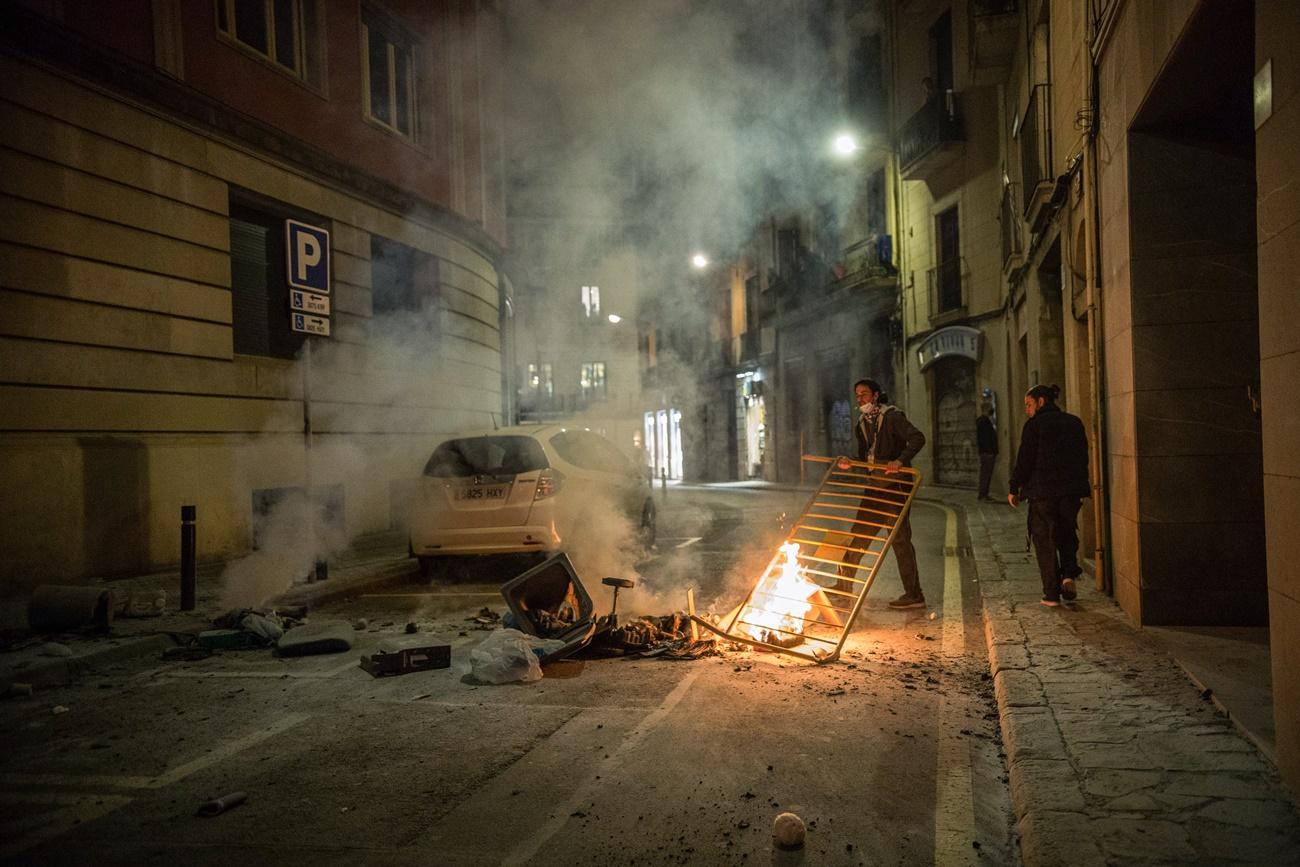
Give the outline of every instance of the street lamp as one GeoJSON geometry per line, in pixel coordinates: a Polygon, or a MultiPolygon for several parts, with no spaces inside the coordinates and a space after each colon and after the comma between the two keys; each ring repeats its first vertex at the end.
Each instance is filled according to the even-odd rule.
{"type": "Polygon", "coordinates": [[[607,318],[611,324],[618,324],[622,321],[622,317],[619,315],[614,313],[610,313],[607,318]]]}
{"type": "Polygon", "coordinates": [[[848,132],[844,132],[837,135],[834,139],[832,145],[834,152],[838,155],[844,157],[850,156],[857,152],[861,147],[855,136],[848,132]]]}
{"type": "Polygon", "coordinates": [[[697,269],[704,269],[710,264],[709,259],[702,253],[697,253],[692,256],[691,263],[697,269]]]}

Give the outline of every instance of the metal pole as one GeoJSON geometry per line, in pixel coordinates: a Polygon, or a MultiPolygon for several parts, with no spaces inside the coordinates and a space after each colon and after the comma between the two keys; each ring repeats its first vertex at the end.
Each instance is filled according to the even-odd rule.
{"type": "Polygon", "coordinates": [[[181,570],[180,611],[193,611],[196,604],[196,505],[182,505],[181,510],[181,570]]]}
{"type": "Polygon", "coordinates": [[[309,553],[313,560],[312,570],[307,577],[308,582],[323,580],[328,577],[328,568],[326,563],[317,557],[317,527],[318,511],[314,493],[312,458],[313,433],[310,402],[310,385],[312,369],[312,346],[314,342],[310,336],[305,341],[303,376],[303,398],[305,507],[307,527],[306,536],[309,547],[309,553]]]}

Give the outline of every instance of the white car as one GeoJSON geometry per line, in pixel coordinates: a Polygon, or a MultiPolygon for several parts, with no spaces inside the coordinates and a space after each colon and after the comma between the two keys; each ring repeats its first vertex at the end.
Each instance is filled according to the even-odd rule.
{"type": "Polygon", "coordinates": [[[541,557],[564,549],[572,534],[579,531],[581,508],[617,508],[637,527],[644,545],[654,544],[656,515],[650,483],[644,472],[606,438],[581,428],[546,425],[515,427],[458,435],[439,444],[426,464],[411,510],[409,536],[411,554],[419,559],[422,574],[428,579],[443,573],[450,559],[473,555],[524,554],[535,552],[541,557]]]}

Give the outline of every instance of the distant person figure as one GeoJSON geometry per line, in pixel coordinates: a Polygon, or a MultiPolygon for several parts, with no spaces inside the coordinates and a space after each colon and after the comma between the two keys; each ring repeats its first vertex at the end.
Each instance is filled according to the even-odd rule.
{"type": "MultiPolygon", "coordinates": [[[[885,474],[891,474],[908,465],[925,443],[925,436],[906,417],[902,411],[888,403],[888,396],[882,392],[880,384],[870,379],[861,379],[853,385],[860,413],[855,432],[859,460],[886,464],[885,474]]],[[[897,609],[924,608],[926,604],[919,579],[915,550],[911,541],[910,514],[904,512],[892,544],[904,591],[903,595],[887,604],[897,609]]],[[[880,523],[883,518],[893,516],[880,514],[882,510],[889,511],[891,507],[876,500],[863,499],[856,520],[880,523]]],[[[845,563],[839,570],[843,577],[853,577],[863,552],[847,552],[845,563]]],[[[884,534],[884,528],[863,527],[855,532],[884,534]]]]}
{"type": "Polygon", "coordinates": [[[1077,594],[1075,580],[1081,573],[1077,560],[1077,518],[1082,498],[1090,496],[1088,444],[1083,424],[1079,418],[1063,411],[1055,404],[1060,392],[1059,387],[1039,384],[1028,390],[1024,401],[1027,420],[1023,427],[1016,462],[1010,478],[1008,501],[1015,508],[1021,499],[1029,500],[1028,527],[1035,551],[1043,588],[1042,605],[1057,607],[1061,599],[1074,600],[1077,594]]]}
{"type": "Polygon", "coordinates": [[[990,403],[984,403],[981,408],[981,413],[976,420],[977,447],[979,455],[979,487],[978,500],[990,502],[993,498],[989,496],[991,477],[998,453],[998,444],[996,431],[992,419],[994,409],[990,403]]]}

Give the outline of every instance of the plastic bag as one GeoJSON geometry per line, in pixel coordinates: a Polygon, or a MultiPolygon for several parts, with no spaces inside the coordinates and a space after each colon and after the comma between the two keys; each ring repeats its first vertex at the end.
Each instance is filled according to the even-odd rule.
{"type": "Polygon", "coordinates": [[[531,683],[543,678],[539,657],[564,647],[564,641],[534,637],[514,629],[502,629],[491,633],[488,637],[470,652],[471,673],[475,679],[483,683],[498,684],[517,682],[531,683]]]}

